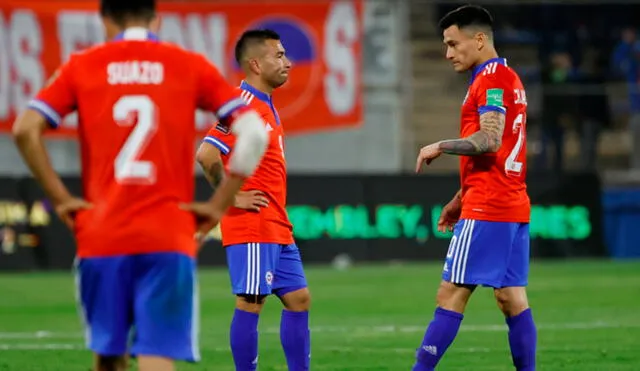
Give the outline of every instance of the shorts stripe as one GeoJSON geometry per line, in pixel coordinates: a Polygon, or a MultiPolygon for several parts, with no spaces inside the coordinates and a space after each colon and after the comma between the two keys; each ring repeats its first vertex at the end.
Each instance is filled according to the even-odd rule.
{"type": "Polygon", "coordinates": [[[459,284],[463,284],[468,256],[468,253],[475,223],[475,220],[464,220],[462,230],[460,235],[456,242],[455,247],[454,260],[452,266],[451,282],[459,284]]]}
{"type": "Polygon", "coordinates": [[[246,294],[255,295],[259,295],[260,291],[260,248],[259,243],[247,243],[247,269],[246,290],[246,294]]]}
{"type": "Polygon", "coordinates": [[[459,279],[459,283],[463,284],[465,282],[465,278],[467,262],[470,248],[471,240],[473,236],[473,233],[475,225],[475,220],[470,220],[470,227],[466,236],[465,235],[466,240],[464,244],[464,253],[462,261],[462,267],[460,273],[459,279]]]}
{"type": "Polygon", "coordinates": [[[254,278],[255,282],[255,295],[259,295],[260,293],[260,276],[261,278],[260,269],[261,265],[260,260],[260,245],[259,243],[255,243],[255,254],[257,263],[256,264],[256,273],[254,278]]]}
{"type": "Polygon", "coordinates": [[[192,315],[191,322],[191,345],[192,357],[194,361],[200,361],[201,357],[200,352],[199,336],[200,326],[200,311],[199,288],[198,277],[195,269],[192,273],[193,279],[192,315]]]}
{"type": "Polygon", "coordinates": [[[460,260],[460,255],[462,242],[466,233],[468,225],[467,224],[467,220],[464,220],[463,223],[462,230],[455,242],[454,248],[453,261],[451,269],[451,279],[450,277],[451,282],[457,282],[457,277],[456,277],[458,269],[458,265],[460,260]]]}

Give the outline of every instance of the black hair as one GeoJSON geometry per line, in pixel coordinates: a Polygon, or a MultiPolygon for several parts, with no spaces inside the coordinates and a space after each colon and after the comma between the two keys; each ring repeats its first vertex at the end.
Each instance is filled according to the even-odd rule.
{"type": "Polygon", "coordinates": [[[439,22],[440,29],[444,30],[454,25],[461,29],[467,27],[481,27],[486,29],[491,33],[493,26],[493,18],[489,12],[489,11],[482,7],[477,5],[464,5],[446,14],[439,22]]]}
{"type": "Polygon", "coordinates": [[[235,57],[236,61],[240,64],[250,46],[259,43],[269,40],[281,40],[280,35],[276,32],[272,30],[268,29],[255,29],[251,30],[248,30],[243,33],[237,42],[235,46],[235,57]]]}
{"type": "Polygon", "coordinates": [[[117,23],[122,24],[128,19],[139,19],[147,21],[151,21],[155,15],[156,11],[156,0],[100,0],[100,15],[111,18],[117,23]]]}

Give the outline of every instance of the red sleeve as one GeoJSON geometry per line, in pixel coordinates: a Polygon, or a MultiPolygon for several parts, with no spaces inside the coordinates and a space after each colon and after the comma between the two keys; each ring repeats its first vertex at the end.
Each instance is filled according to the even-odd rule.
{"type": "Polygon", "coordinates": [[[77,104],[76,85],[75,87],[73,72],[78,58],[72,55],[71,58],[56,71],[47,83],[29,103],[28,108],[37,111],[46,118],[51,127],[56,128],[60,125],[64,117],[76,110],[77,104]]]}
{"type": "Polygon", "coordinates": [[[505,114],[512,99],[513,92],[512,89],[512,84],[505,69],[499,67],[495,73],[479,76],[480,80],[479,85],[476,91],[476,99],[479,114],[481,114],[492,111],[499,112],[505,114]]]}
{"type": "Polygon", "coordinates": [[[229,128],[217,122],[208,132],[203,141],[214,146],[224,155],[229,155],[233,148],[235,141],[235,136],[231,133],[229,128]]]}
{"type": "Polygon", "coordinates": [[[198,76],[197,105],[199,109],[205,110],[214,113],[222,125],[230,127],[229,122],[233,120],[234,113],[246,108],[246,104],[239,96],[237,89],[231,86],[214,65],[207,60],[204,56],[198,54],[194,54],[198,71],[198,76]]]}

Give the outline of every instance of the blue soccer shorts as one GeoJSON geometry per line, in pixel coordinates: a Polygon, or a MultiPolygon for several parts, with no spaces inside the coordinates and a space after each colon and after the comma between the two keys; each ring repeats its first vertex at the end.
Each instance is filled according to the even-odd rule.
{"type": "Polygon", "coordinates": [[[267,295],[274,294],[281,297],[288,293],[307,287],[307,283],[299,250],[295,244],[286,245],[269,243],[246,243],[226,246],[226,253],[233,295],[267,295]]]}
{"type": "Polygon", "coordinates": [[[443,280],[457,284],[480,285],[496,288],[508,287],[527,286],[528,282],[530,244],[529,223],[483,221],[470,219],[462,219],[454,226],[454,234],[450,243],[445,262],[442,276],[443,280]]]}
{"type": "Polygon", "coordinates": [[[129,353],[133,356],[148,355],[192,362],[200,361],[198,340],[199,332],[199,306],[196,269],[196,263],[193,258],[179,253],[155,253],[150,254],[78,259],[76,263],[76,279],[78,299],[85,327],[87,347],[98,354],[106,356],[117,356],[129,353]]]}

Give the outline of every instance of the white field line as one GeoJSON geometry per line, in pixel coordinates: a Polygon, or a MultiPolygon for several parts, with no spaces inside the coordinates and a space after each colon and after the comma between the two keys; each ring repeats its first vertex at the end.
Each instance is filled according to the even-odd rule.
{"type": "MultiPolygon", "coordinates": [[[[426,326],[405,326],[389,325],[379,326],[311,326],[311,333],[334,333],[367,334],[374,335],[378,334],[401,333],[421,333],[425,331],[426,326]]],[[[640,328],[640,323],[633,323],[627,324],[603,322],[600,321],[596,322],[572,323],[557,323],[559,324],[546,323],[536,324],[537,329],[541,331],[587,330],[598,329],[623,328],[640,328]]],[[[60,340],[67,339],[79,339],[83,338],[83,332],[61,332],[41,330],[33,332],[0,332],[0,340],[19,340],[56,339],[60,340]]],[[[501,332],[507,330],[507,325],[461,325],[460,332],[501,332]]],[[[270,327],[259,331],[262,333],[279,333],[279,327],[270,327]]],[[[206,337],[206,330],[204,334],[206,337]]]]}

